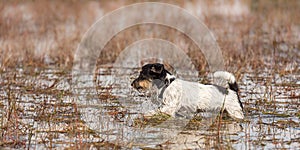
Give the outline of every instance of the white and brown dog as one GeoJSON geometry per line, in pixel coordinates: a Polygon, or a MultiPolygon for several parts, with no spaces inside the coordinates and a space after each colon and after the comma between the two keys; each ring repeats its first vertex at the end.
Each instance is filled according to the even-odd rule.
{"type": "Polygon", "coordinates": [[[214,73],[214,77],[221,78],[228,82],[229,88],[224,87],[217,85],[206,85],[195,82],[191,82],[178,79],[168,71],[165,69],[163,64],[155,63],[153,64],[148,64],[143,66],[138,78],[133,81],[131,85],[139,91],[146,90],[152,86],[156,86],[159,90],[159,96],[162,100],[162,105],[158,110],[154,110],[154,112],[160,112],[168,114],[174,117],[179,110],[183,109],[195,113],[201,110],[218,110],[222,109],[228,112],[229,116],[235,119],[244,119],[243,106],[240,100],[238,93],[238,87],[235,78],[231,73],[223,71],[218,71],[214,73]]]}

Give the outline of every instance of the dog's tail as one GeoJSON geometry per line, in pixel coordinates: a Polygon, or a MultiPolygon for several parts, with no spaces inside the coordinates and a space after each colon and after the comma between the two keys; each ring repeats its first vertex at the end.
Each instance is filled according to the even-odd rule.
{"type": "Polygon", "coordinates": [[[236,92],[239,104],[242,109],[243,109],[243,106],[240,100],[239,94],[238,92],[239,90],[238,85],[235,78],[233,74],[226,71],[218,71],[214,73],[214,79],[215,81],[218,80],[223,82],[223,85],[218,84],[216,85],[227,87],[229,86],[229,90],[230,89],[236,92]],[[225,81],[226,83],[225,84],[227,84],[228,85],[224,85],[224,82],[225,81]]]}
{"type": "Polygon", "coordinates": [[[216,82],[217,79],[219,82],[219,83],[215,83],[218,85],[228,87],[229,86],[230,89],[236,92],[238,92],[239,88],[238,90],[238,86],[235,78],[233,74],[226,71],[218,71],[214,73],[214,81],[216,82]],[[226,84],[228,84],[227,86],[225,85],[220,85],[220,80],[221,81],[226,82],[226,84]]]}

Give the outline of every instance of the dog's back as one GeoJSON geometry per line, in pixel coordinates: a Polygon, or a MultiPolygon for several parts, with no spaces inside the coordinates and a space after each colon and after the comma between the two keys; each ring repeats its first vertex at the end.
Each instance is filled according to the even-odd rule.
{"type": "Polygon", "coordinates": [[[175,115],[174,113],[180,109],[187,110],[191,112],[195,112],[198,110],[220,110],[223,106],[230,116],[237,119],[244,119],[243,110],[240,105],[238,96],[235,91],[220,86],[214,85],[206,85],[194,82],[185,81],[180,79],[177,79],[171,83],[164,93],[163,102],[170,108],[164,110],[168,111],[173,110],[173,112],[167,112],[170,114],[175,115]]]}

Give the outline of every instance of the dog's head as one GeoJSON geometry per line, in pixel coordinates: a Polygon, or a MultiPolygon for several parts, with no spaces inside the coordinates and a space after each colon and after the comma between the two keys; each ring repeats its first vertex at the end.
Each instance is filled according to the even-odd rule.
{"type": "Polygon", "coordinates": [[[165,69],[163,64],[155,63],[153,64],[147,64],[142,67],[142,71],[140,71],[138,78],[137,78],[132,82],[131,86],[132,86],[139,91],[144,90],[145,90],[149,89],[154,81],[155,80],[157,80],[165,82],[167,75],[167,74],[171,74],[165,69]]]}

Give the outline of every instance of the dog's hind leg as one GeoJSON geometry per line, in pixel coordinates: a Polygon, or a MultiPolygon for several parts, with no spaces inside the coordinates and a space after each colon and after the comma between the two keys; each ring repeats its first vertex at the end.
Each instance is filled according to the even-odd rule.
{"type": "Polygon", "coordinates": [[[240,101],[237,94],[233,91],[232,90],[228,90],[228,94],[226,96],[225,94],[225,99],[224,103],[225,103],[224,105],[225,109],[232,118],[239,119],[244,119],[243,107],[242,106],[240,103],[240,101]]]}

